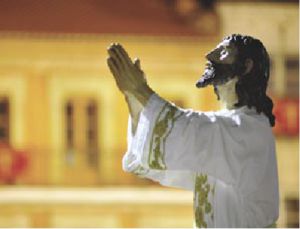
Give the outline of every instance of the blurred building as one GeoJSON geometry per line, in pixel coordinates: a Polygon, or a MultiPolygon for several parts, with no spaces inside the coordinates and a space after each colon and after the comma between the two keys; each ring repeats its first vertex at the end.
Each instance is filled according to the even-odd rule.
{"type": "Polygon", "coordinates": [[[122,95],[118,91],[106,65],[106,48],[112,42],[121,42],[133,57],[139,57],[150,84],[162,96],[183,107],[199,110],[218,110],[218,104],[211,88],[198,90],[194,85],[205,66],[204,54],[216,45],[224,35],[235,33],[249,34],[262,40],[269,51],[272,64],[270,92],[275,100],[275,107],[278,121],[274,131],[277,137],[278,162],[280,179],[281,207],[279,226],[298,226],[299,182],[299,145],[298,141],[299,121],[299,85],[298,2],[263,1],[219,1],[167,0],[163,1],[125,0],[106,1],[102,0],[45,1],[29,0],[15,1],[1,0],[0,8],[0,141],[8,146],[0,148],[0,197],[0,227],[90,227],[192,227],[192,194],[181,191],[161,188],[154,183],[123,172],[121,166],[122,156],[126,150],[126,134],[128,111],[122,95]],[[26,158],[26,164],[16,172],[16,163],[19,154],[26,158]]]}

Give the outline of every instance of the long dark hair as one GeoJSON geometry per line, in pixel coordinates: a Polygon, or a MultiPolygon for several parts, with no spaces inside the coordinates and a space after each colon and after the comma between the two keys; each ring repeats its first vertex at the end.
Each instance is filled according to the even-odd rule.
{"type": "Polygon", "coordinates": [[[238,34],[233,34],[223,39],[226,39],[233,43],[238,49],[238,54],[237,59],[243,66],[247,58],[252,59],[253,63],[252,69],[246,74],[238,74],[238,80],[236,84],[236,91],[238,98],[238,103],[234,105],[238,107],[242,106],[255,107],[258,113],[262,112],[268,117],[270,125],[273,126],[275,125],[275,117],[273,113],[272,114],[273,104],[271,98],[266,95],[266,91],[269,78],[270,68],[269,60],[269,56],[264,46],[261,41],[250,36],[245,36],[238,34]]]}

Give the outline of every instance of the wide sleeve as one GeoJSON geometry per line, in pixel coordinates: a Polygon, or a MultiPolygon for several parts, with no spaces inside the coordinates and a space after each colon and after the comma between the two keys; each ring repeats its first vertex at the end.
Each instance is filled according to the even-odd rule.
{"type": "Polygon", "coordinates": [[[213,112],[195,112],[191,110],[183,110],[166,101],[155,94],[150,97],[147,104],[141,113],[135,134],[133,135],[131,129],[131,121],[129,118],[128,131],[128,148],[123,160],[123,170],[130,172],[158,181],[163,184],[168,185],[168,180],[172,180],[174,184],[169,186],[186,187],[191,190],[194,183],[195,174],[201,172],[205,173],[226,181],[231,180],[232,166],[230,162],[230,145],[223,137],[222,130],[220,126],[224,125],[222,120],[216,116],[213,112]],[[222,167],[222,172],[218,172],[218,166],[222,167]],[[223,151],[229,151],[228,153],[223,151]]]}

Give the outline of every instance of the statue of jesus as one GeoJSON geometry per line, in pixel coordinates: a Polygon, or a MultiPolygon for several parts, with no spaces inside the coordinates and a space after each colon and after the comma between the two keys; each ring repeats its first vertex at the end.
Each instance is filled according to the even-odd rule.
{"type": "Polygon", "coordinates": [[[218,100],[223,103],[225,108],[218,111],[205,112],[182,109],[160,97],[148,84],[144,73],[140,65],[139,58],[132,61],[123,47],[119,44],[112,44],[108,49],[109,56],[107,60],[109,68],[120,91],[124,94],[130,113],[128,128],[128,149],[123,158],[123,170],[157,181],[163,185],[191,190],[194,192],[194,212],[196,228],[209,227],[265,227],[274,225],[278,217],[279,211],[279,199],[277,165],[275,144],[272,128],[275,124],[275,118],[272,112],[273,106],[272,100],[267,96],[266,91],[269,78],[269,56],[262,42],[255,38],[238,34],[233,34],[223,39],[211,52],[206,55],[207,63],[203,74],[195,85],[200,88],[212,85],[218,100]]]}

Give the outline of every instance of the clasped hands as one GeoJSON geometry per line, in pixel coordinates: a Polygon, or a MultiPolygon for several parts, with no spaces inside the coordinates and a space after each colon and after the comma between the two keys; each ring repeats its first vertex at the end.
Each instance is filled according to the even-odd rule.
{"type": "Polygon", "coordinates": [[[133,62],[123,47],[120,44],[114,43],[108,47],[108,51],[109,57],[107,58],[107,62],[110,70],[114,78],[119,89],[125,96],[130,95],[134,96],[142,105],[146,104],[149,98],[153,93],[152,89],[148,85],[143,71],[140,66],[140,60],[136,58],[133,62]]]}

